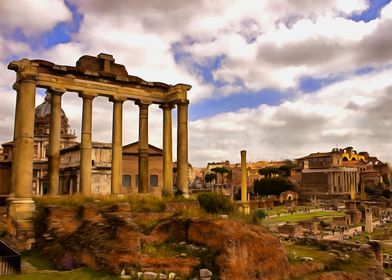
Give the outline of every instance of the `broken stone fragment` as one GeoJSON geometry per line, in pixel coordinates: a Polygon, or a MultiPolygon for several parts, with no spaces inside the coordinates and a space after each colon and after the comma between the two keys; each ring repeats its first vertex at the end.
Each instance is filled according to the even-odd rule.
{"type": "Polygon", "coordinates": [[[212,277],[213,274],[212,273],[209,269],[204,268],[199,270],[200,278],[212,277]]]}
{"type": "Polygon", "coordinates": [[[156,280],[158,275],[156,274],[158,273],[152,272],[144,272],[142,278],[140,279],[147,280],[156,280]]]}

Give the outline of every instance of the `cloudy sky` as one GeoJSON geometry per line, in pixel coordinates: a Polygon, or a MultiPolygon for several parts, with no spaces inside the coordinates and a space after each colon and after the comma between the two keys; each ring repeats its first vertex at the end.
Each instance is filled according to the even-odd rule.
{"type": "MultiPolygon", "coordinates": [[[[117,62],[125,65],[129,74],[138,76],[148,81],[159,81],[171,84],[191,83],[189,117],[189,160],[195,166],[205,166],[207,162],[226,160],[239,163],[239,151],[246,148],[249,160],[275,160],[300,157],[316,151],[328,151],[335,147],[352,146],[359,151],[365,150],[385,161],[392,161],[392,2],[385,0],[368,1],[364,0],[236,0],[142,0],[2,0],[0,8],[0,143],[12,140],[15,94],[11,87],[15,79],[15,73],[5,68],[10,61],[24,58],[49,60],[57,64],[73,65],[82,54],[96,55],[102,52],[113,54],[117,62]]],[[[93,141],[110,141],[112,107],[106,98],[99,97],[94,100],[93,141]]],[[[137,141],[138,109],[131,101],[124,104],[124,143],[137,141]]],[[[80,136],[81,101],[74,92],[63,95],[63,107],[76,133],[80,136]]],[[[149,135],[151,144],[162,147],[162,113],[156,105],[150,106],[149,135]]],[[[38,90],[36,104],[42,103],[44,91],[38,90]]]]}

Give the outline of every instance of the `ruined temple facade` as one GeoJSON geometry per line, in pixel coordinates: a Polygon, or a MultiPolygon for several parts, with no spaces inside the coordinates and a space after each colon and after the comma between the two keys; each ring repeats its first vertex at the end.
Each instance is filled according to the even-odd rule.
{"type": "Polygon", "coordinates": [[[18,248],[29,248],[34,241],[32,237],[33,230],[33,214],[35,210],[35,203],[32,199],[33,194],[35,126],[35,101],[37,88],[45,88],[51,95],[50,102],[49,139],[48,150],[44,147],[40,147],[42,151],[48,152],[48,185],[50,195],[58,195],[60,191],[60,152],[62,148],[61,133],[63,129],[61,103],[63,93],[77,94],[82,101],[82,127],[81,131],[79,193],[88,196],[92,194],[92,158],[93,146],[92,115],[95,96],[103,96],[113,104],[111,154],[111,171],[110,194],[115,196],[121,194],[123,175],[122,159],[123,155],[122,132],[123,122],[123,105],[127,102],[133,102],[139,107],[138,160],[138,193],[149,193],[149,169],[148,118],[150,105],[158,105],[162,110],[163,136],[162,166],[163,172],[163,190],[169,193],[173,191],[172,136],[172,110],[176,107],[177,115],[177,167],[176,186],[180,189],[184,196],[188,198],[188,109],[189,101],[187,95],[192,86],[185,84],[170,85],[160,82],[148,82],[136,76],[129,75],[124,65],[116,63],[112,55],[101,53],[96,56],[85,55],[79,58],[75,65],[59,65],[52,62],[38,59],[31,60],[26,58],[8,63],[8,69],[16,72],[16,79],[13,87],[16,91],[16,99],[14,129],[12,145],[12,157],[11,175],[7,182],[12,200],[8,200],[7,209],[7,233],[18,248]]]}
{"type": "MultiPolygon", "coordinates": [[[[365,187],[373,187],[378,186],[384,182],[390,181],[390,169],[387,164],[383,163],[375,157],[371,157],[367,152],[363,152],[357,153],[351,146],[344,149],[334,149],[330,152],[316,153],[297,159],[298,164],[298,168],[292,170],[295,174],[297,189],[301,196],[308,197],[316,196],[329,198],[336,197],[347,198],[352,194],[363,197],[365,187]]],[[[389,184],[384,187],[390,188],[389,184]]]]}
{"type": "MultiPolygon", "coordinates": [[[[50,93],[47,93],[44,102],[35,108],[34,134],[34,155],[32,189],[32,195],[45,195],[49,193],[48,167],[50,120],[51,112],[50,93]]],[[[81,144],[76,141],[77,136],[74,130],[71,129],[65,112],[61,110],[60,170],[59,187],[58,194],[64,195],[80,193],[80,148],[81,144]]],[[[91,193],[96,194],[111,194],[111,170],[112,148],[111,143],[92,142],[92,161],[91,184],[91,193]]],[[[123,175],[121,191],[122,194],[133,194],[138,192],[138,142],[123,146],[122,165],[122,173],[123,175]]],[[[162,191],[163,185],[163,176],[162,172],[163,160],[163,150],[149,144],[149,192],[159,195],[162,191]]],[[[8,195],[10,191],[12,154],[13,142],[2,143],[3,148],[1,152],[0,165],[0,195],[8,195]]]]}

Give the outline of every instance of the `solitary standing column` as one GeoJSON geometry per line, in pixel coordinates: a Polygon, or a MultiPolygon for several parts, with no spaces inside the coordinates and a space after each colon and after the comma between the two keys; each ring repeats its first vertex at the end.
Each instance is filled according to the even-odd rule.
{"type": "Polygon", "coordinates": [[[184,197],[189,198],[188,187],[188,107],[189,101],[187,100],[181,102],[177,104],[177,115],[178,113],[177,120],[178,121],[177,128],[177,188],[182,192],[184,197]]]}
{"type": "Polygon", "coordinates": [[[247,186],[246,161],[246,150],[243,150],[239,153],[241,153],[241,200],[242,202],[246,202],[247,200],[247,186]]]}
{"type": "Polygon", "coordinates": [[[61,97],[65,90],[57,89],[50,89],[48,91],[51,96],[51,112],[50,127],[49,150],[48,166],[49,172],[49,189],[51,195],[57,195],[59,192],[59,185],[60,163],[60,156],[61,122],[61,97]]]}
{"type": "Polygon", "coordinates": [[[150,103],[146,103],[142,101],[138,101],[134,102],[139,106],[139,131],[138,164],[138,175],[139,181],[138,183],[139,193],[148,193],[149,190],[148,165],[148,109],[150,103]]]}
{"type": "Polygon", "coordinates": [[[126,100],[113,97],[111,97],[110,100],[113,104],[113,113],[112,136],[112,158],[111,181],[111,191],[112,195],[116,195],[121,193],[122,181],[122,130],[123,108],[123,102],[126,100]]]}
{"type": "Polygon", "coordinates": [[[82,126],[81,144],[80,155],[81,159],[80,174],[80,192],[84,195],[91,195],[91,180],[92,158],[91,154],[92,150],[92,101],[96,95],[83,93],[78,95],[83,98],[82,126]]]}
{"type": "Polygon", "coordinates": [[[169,194],[173,194],[173,175],[172,152],[172,110],[174,106],[171,104],[163,104],[159,107],[163,109],[163,189],[164,193],[169,194]]]}

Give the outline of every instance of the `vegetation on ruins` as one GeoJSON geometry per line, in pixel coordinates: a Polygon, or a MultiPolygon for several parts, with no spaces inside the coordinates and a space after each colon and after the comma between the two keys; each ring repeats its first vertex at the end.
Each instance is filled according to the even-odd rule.
{"type": "Polygon", "coordinates": [[[267,178],[270,178],[279,175],[283,177],[289,177],[291,172],[291,168],[292,170],[296,165],[293,161],[289,160],[285,160],[285,164],[280,166],[281,167],[268,166],[258,170],[259,174],[267,178]]]}
{"type": "Polygon", "coordinates": [[[276,177],[270,178],[264,178],[259,180],[255,180],[254,185],[254,190],[255,194],[262,195],[278,195],[283,192],[294,189],[294,185],[291,182],[280,176],[276,177]]]}
{"type": "Polygon", "coordinates": [[[276,167],[264,167],[266,168],[259,169],[259,174],[267,178],[270,178],[274,176],[275,175],[280,175],[281,171],[276,167]]]}
{"type": "Polygon", "coordinates": [[[262,220],[267,216],[266,212],[262,209],[256,209],[253,213],[253,219],[254,223],[258,223],[262,220]]]}
{"type": "Polygon", "coordinates": [[[222,183],[224,179],[223,180],[224,174],[229,173],[229,170],[227,168],[221,167],[214,167],[216,168],[212,168],[211,171],[221,175],[222,183]]]}
{"type": "Polygon", "coordinates": [[[209,183],[217,179],[215,178],[217,177],[216,174],[212,173],[208,173],[204,176],[206,177],[204,178],[206,183],[209,183]]]}
{"type": "Polygon", "coordinates": [[[228,214],[234,211],[234,205],[230,199],[222,194],[213,192],[210,193],[203,193],[199,194],[197,198],[201,208],[205,210],[207,213],[216,214],[228,214]]]}

